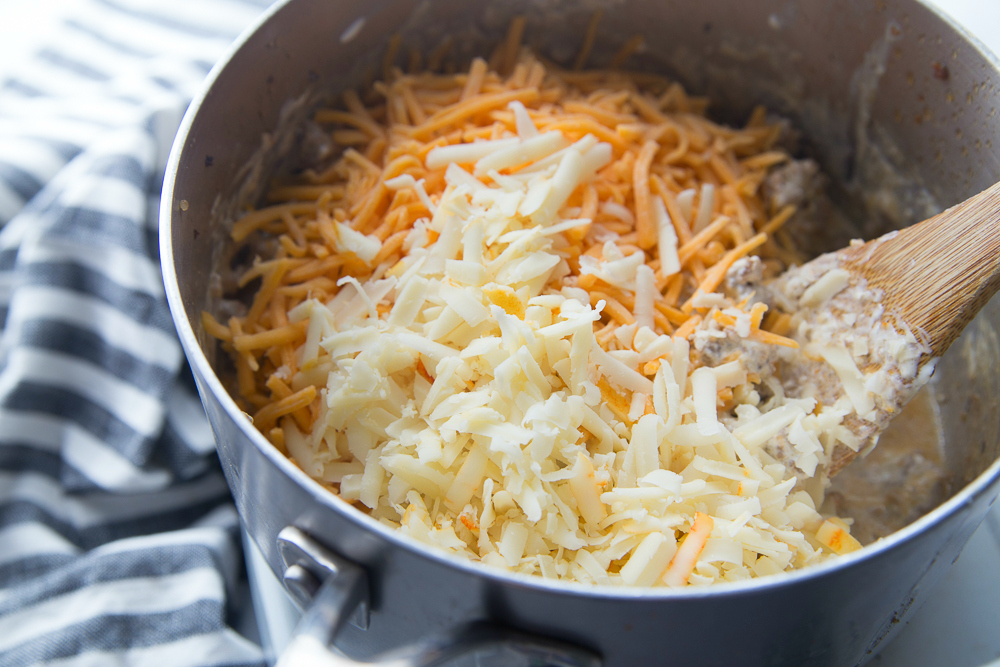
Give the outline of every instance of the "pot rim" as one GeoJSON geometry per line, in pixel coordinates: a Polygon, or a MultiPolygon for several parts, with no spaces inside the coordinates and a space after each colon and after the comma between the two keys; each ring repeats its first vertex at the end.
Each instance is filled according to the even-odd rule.
{"type": "MultiPolygon", "coordinates": [[[[402,548],[416,556],[499,584],[530,589],[545,593],[622,600],[661,601],[716,598],[722,596],[754,594],[762,590],[776,590],[833,575],[876,558],[941,523],[988,492],[1000,479],[1000,457],[974,479],[943,503],[907,526],[857,551],[800,569],[765,577],[736,582],[720,582],[701,587],[669,588],[620,587],[551,579],[507,571],[462,559],[402,534],[382,524],[324,488],[279,451],[252,425],[225,388],[209,362],[192,327],[181,296],[174,260],[172,228],[175,181],[190,131],[205,99],[233,58],[262,27],[295,0],[280,0],[267,9],[241,33],[208,74],[199,92],[192,100],[181,121],[167,161],[159,211],[159,243],[161,271],[170,312],[188,361],[240,430],[266,458],[315,500],[360,528],[374,533],[396,547],[402,548]]],[[[1000,76],[1000,58],[946,14],[923,0],[908,0],[931,12],[977,52],[1000,76]]]]}

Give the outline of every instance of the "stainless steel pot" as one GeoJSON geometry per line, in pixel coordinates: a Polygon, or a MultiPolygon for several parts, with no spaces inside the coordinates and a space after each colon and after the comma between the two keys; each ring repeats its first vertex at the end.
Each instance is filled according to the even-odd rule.
{"type": "Polygon", "coordinates": [[[587,663],[589,650],[610,667],[646,664],[707,665],[721,664],[844,665],[863,663],[892,635],[954,561],[1000,491],[1000,341],[1000,302],[993,300],[937,368],[949,467],[960,491],[922,519],[872,546],[815,568],[751,582],[677,591],[613,589],[543,581],[461,563],[386,529],[321,488],[268,443],[232,401],[214,371],[215,345],[202,331],[198,314],[215,299],[213,274],[227,226],[240,206],[259,197],[264,180],[304,150],[302,121],[323,97],[357,83],[378,64],[390,35],[401,32],[405,44],[426,50],[446,34],[455,35],[458,58],[489,50],[517,12],[528,14],[527,41],[555,60],[570,61],[594,8],[605,7],[595,64],[635,32],[645,35],[646,48],[635,64],[675,75],[692,90],[708,94],[722,118],[740,119],[758,102],[791,118],[807,138],[806,146],[838,181],[842,195],[868,213],[868,233],[921,218],[937,203],[948,206],[996,182],[1000,169],[1000,116],[996,112],[1000,73],[996,59],[946,19],[915,0],[778,1],[560,0],[473,2],[455,0],[289,0],[276,4],[215,69],[202,96],[192,104],[181,126],[167,169],[161,208],[161,258],[169,303],[217,439],[220,456],[246,528],[280,579],[308,606],[305,633],[360,660],[432,637],[450,637],[461,645],[504,642],[522,653],[561,663],[587,663]],[[562,642],[561,647],[513,633],[517,631],[562,642]]]}

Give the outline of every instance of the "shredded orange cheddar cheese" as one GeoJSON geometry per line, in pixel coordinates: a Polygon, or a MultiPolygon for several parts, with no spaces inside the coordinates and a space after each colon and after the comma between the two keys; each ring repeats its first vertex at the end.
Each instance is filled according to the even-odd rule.
{"type": "MultiPolygon", "coordinates": [[[[280,246],[275,259],[259,263],[239,278],[242,285],[263,277],[263,284],[243,325],[254,331],[237,336],[210,321],[206,329],[219,340],[234,340],[238,352],[261,351],[276,344],[290,353],[298,343],[288,325],[276,326],[266,308],[277,292],[286,295],[288,311],[312,295],[330,299],[338,290],[335,282],[346,274],[363,280],[382,262],[396,263],[404,253],[404,242],[415,221],[431,213],[410,190],[398,190],[392,197],[382,183],[403,173],[422,180],[429,199],[435,202],[445,185],[442,172],[425,169],[422,158],[431,147],[461,143],[474,134],[490,138],[515,129],[513,115],[496,112],[514,100],[524,103],[540,131],[558,129],[574,142],[590,132],[614,145],[615,161],[599,173],[595,182],[571,195],[570,202],[593,220],[582,236],[567,232],[574,253],[601,256],[603,244],[598,240],[615,228],[635,244],[618,244],[625,252],[645,251],[647,264],[658,262],[650,191],[660,194],[681,243],[678,252],[683,272],[664,279],[666,286],[657,302],[657,330],[666,332],[689,321],[690,293],[715,290],[736,258],[757,250],[795,211],[791,206],[771,215],[757,192],[767,170],[789,158],[773,146],[779,130],[756,121],[741,130],[718,125],[695,113],[706,106],[702,99],[688,97],[677,84],[652,75],[610,70],[571,72],[548,68],[524,54],[520,64],[545,71],[540,88],[518,87],[489,68],[484,59],[475,59],[467,75],[403,74],[395,69],[379,92],[344,93],[345,110],[320,109],[314,119],[331,127],[355,126],[365,134],[322,174],[307,172],[305,182],[275,185],[267,199],[277,203],[246,215],[233,226],[232,240],[240,242],[267,225],[277,225],[280,246]],[[684,190],[700,191],[703,183],[729,187],[727,198],[717,198],[712,222],[694,234],[675,198],[684,190]],[[388,220],[382,245],[369,264],[338,250],[332,221],[341,220],[362,231],[380,230],[388,220]],[[713,265],[698,264],[710,244],[724,249],[713,265]],[[727,244],[743,238],[743,219],[762,233],[725,249],[727,244]],[[399,110],[387,103],[386,94],[406,97],[410,102],[399,110]],[[632,210],[631,219],[623,221],[614,206],[632,210]]],[[[608,316],[621,325],[632,323],[631,297],[588,276],[579,276],[580,285],[590,284],[594,303],[604,298],[608,316]]],[[[248,360],[257,370],[259,393],[275,368],[248,360]]],[[[754,335],[765,342],[789,346],[789,339],[764,333],[754,335]]],[[[495,300],[511,313],[517,312],[512,299],[495,300]]],[[[672,333],[690,336],[695,324],[672,333]]]]}

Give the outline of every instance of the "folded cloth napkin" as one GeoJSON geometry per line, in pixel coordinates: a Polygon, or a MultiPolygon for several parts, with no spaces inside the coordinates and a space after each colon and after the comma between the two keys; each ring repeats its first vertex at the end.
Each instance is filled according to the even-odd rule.
{"type": "Polygon", "coordinates": [[[264,0],[62,0],[57,25],[31,57],[0,81],[0,506],[0,667],[31,665],[262,665],[262,651],[227,625],[243,564],[238,538],[238,520],[214,451],[214,443],[171,322],[157,262],[157,208],[166,157],[180,118],[212,65],[268,2],[264,0]]]}

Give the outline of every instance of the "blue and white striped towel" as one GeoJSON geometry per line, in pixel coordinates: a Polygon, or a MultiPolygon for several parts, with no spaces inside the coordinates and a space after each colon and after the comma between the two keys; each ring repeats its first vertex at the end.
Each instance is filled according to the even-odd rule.
{"type": "Polygon", "coordinates": [[[156,213],[166,157],[182,113],[214,62],[263,8],[267,0],[64,0],[57,10],[61,20],[40,49],[0,82],[0,473],[0,666],[195,665],[262,665],[261,650],[228,627],[234,591],[242,571],[235,510],[215,456],[212,436],[189,378],[167,308],[158,267],[156,213]]]}

